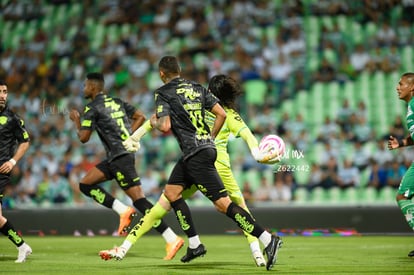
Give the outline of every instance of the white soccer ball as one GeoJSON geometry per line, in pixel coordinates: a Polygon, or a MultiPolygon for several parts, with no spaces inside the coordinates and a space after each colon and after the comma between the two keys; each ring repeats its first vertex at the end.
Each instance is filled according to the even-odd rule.
{"type": "Polygon", "coordinates": [[[285,152],[285,143],[283,139],[279,136],[274,134],[270,134],[263,137],[259,144],[259,150],[262,152],[269,152],[273,153],[276,152],[277,156],[273,163],[280,161],[283,156],[285,152]]]}

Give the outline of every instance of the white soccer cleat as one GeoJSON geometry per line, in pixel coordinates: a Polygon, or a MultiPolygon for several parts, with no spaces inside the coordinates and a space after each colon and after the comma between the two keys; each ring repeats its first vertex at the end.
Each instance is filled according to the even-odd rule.
{"type": "Polygon", "coordinates": [[[19,247],[17,247],[18,251],[18,257],[15,261],[15,263],[21,263],[25,262],[27,257],[32,253],[32,250],[30,246],[25,243],[19,247]]]}
{"type": "Polygon", "coordinates": [[[126,253],[127,252],[125,248],[121,247],[114,247],[114,248],[107,250],[103,250],[99,252],[100,257],[104,260],[106,261],[112,259],[121,260],[125,257],[126,253]]]}
{"type": "Polygon", "coordinates": [[[256,251],[252,253],[253,258],[256,264],[256,266],[261,267],[261,266],[265,266],[266,264],[266,260],[265,260],[263,255],[260,251],[256,251]]]}

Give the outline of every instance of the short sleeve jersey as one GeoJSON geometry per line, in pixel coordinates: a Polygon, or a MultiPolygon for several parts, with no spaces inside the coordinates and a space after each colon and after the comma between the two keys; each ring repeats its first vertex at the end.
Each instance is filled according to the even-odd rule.
{"type": "Polygon", "coordinates": [[[0,163],[7,161],[12,158],[19,143],[29,142],[29,135],[25,128],[25,125],[23,120],[6,106],[6,107],[0,114],[0,163]]]}
{"type": "Polygon", "coordinates": [[[170,116],[171,122],[171,128],[173,133],[176,138],[185,158],[191,156],[200,150],[209,147],[215,147],[214,142],[211,137],[209,128],[205,121],[205,116],[206,110],[211,110],[218,101],[216,97],[200,84],[181,78],[176,78],[155,91],[156,114],[158,118],[165,116],[170,116]]]}
{"type": "Polygon", "coordinates": [[[135,113],[136,109],[135,107],[117,98],[114,98],[104,94],[98,94],[95,99],[86,105],[83,114],[83,119],[81,123],[81,130],[95,130],[103,144],[107,154],[108,161],[111,161],[115,158],[128,153],[122,144],[122,142],[130,136],[130,123],[129,118],[135,113]]]}

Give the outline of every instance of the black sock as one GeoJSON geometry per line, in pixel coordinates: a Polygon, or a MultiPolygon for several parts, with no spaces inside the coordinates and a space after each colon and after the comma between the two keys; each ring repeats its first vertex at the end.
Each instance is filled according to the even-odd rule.
{"type": "Polygon", "coordinates": [[[256,223],[254,219],[249,213],[239,206],[232,202],[231,202],[226,212],[226,215],[235,221],[238,226],[244,231],[258,238],[264,231],[264,230],[261,226],[256,223]]]}
{"type": "MultiPolygon", "coordinates": [[[[153,204],[145,198],[141,198],[132,203],[135,207],[136,208],[144,215],[153,207],[153,204]]],[[[168,225],[162,220],[160,220],[153,225],[153,228],[162,234],[168,227],[168,225]]]]}
{"type": "Polygon", "coordinates": [[[79,187],[81,192],[87,196],[94,199],[96,202],[108,208],[112,208],[113,203],[115,199],[114,198],[114,197],[101,187],[97,185],[89,185],[81,183],[79,183],[79,187]]]}
{"type": "Polygon", "coordinates": [[[190,210],[183,198],[181,198],[176,201],[171,203],[171,205],[175,212],[176,216],[181,228],[189,238],[197,235],[196,230],[194,226],[190,210]]]}
{"type": "Polygon", "coordinates": [[[18,247],[20,247],[24,242],[23,238],[19,235],[17,231],[14,229],[12,224],[8,221],[0,228],[0,232],[6,236],[18,247]]]}

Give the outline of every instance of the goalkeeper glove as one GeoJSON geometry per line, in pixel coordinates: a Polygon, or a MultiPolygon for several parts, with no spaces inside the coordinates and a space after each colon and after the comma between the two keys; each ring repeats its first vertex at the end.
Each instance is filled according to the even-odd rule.
{"type": "Polygon", "coordinates": [[[256,147],[251,150],[251,153],[256,161],[260,163],[267,164],[272,164],[277,162],[280,161],[280,157],[277,150],[276,150],[272,152],[270,147],[267,151],[264,152],[260,151],[258,147],[256,147]]]}
{"type": "Polygon", "coordinates": [[[140,149],[140,145],[139,141],[146,133],[152,129],[152,127],[149,120],[148,120],[140,127],[129,137],[122,143],[125,149],[130,152],[135,152],[139,150],[140,149]]]}
{"type": "Polygon", "coordinates": [[[129,152],[135,152],[139,150],[140,148],[140,143],[139,141],[135,141],[132,137],[133,136],[130,136],[124,141],[122,143],[125,149],[129,152]]]}

